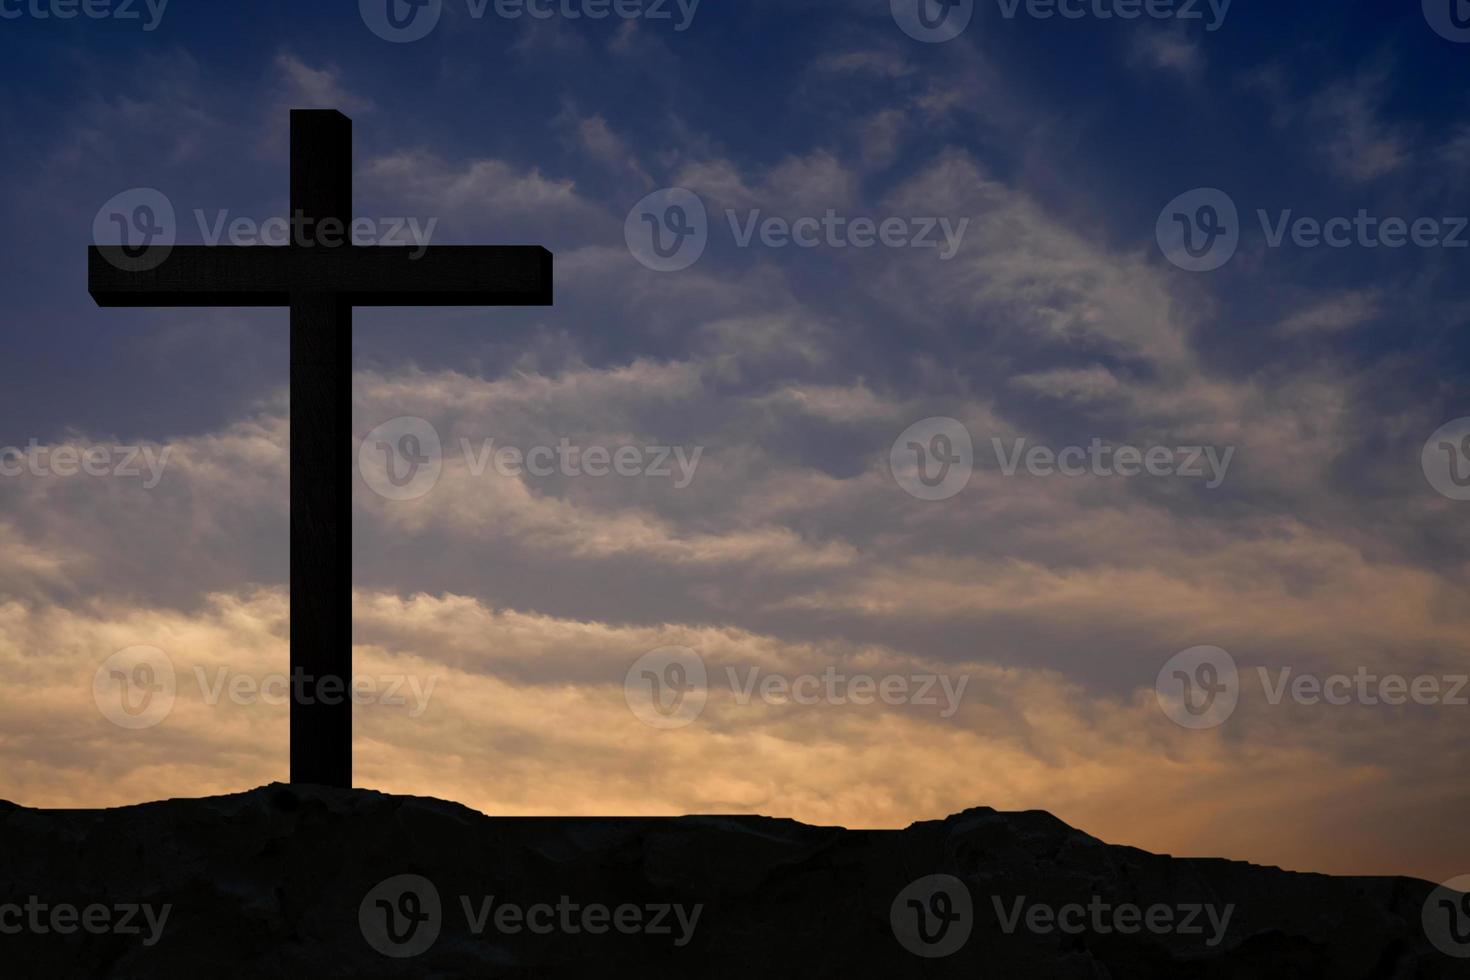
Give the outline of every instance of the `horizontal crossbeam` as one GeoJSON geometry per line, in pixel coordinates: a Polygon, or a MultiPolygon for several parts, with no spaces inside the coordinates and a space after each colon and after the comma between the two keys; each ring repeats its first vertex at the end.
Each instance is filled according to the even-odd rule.
{"type": "Polygon", "coordinates": [[[540,246],[432,246],[427,248],[343,245],[339,247],[265,246],[175,246],[156,268],[127,271],[130,261],[113,246],[89,248],[89,291],[99,307],[261,307],[290,305],[292,295],[331,295],[354,307],[552,305],[552,253],[540,246]]]}

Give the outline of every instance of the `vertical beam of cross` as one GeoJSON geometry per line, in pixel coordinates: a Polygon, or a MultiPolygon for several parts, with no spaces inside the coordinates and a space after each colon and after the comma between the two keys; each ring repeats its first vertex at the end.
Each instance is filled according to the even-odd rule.
{"type": "Polygon", "coordinates": [[[291,677],[290,758],[292,782],[352,786],[352,642],[351,511],[354,464],[351,425],[351,330],[353,306],[540,306],[552,304],[553,255],[540,246],[432,246],[421,248],[349,245],[346,234],[352,222],[351,121],[334,110],[291,111],[291,180],[292,244],[280,247],[166,246],[156,261],[139,261],[135,247],[93,246],[88,257],[89,291],[99,306],[223,307],[288,305],[291,315],[291,677]]]}
{"type": "MultiPolygon", "coordinates": [[[[351,671],[352,623],[350,518],[352,493],[351,412],[352,306],[329,292],[293,292],[290,299],[291,649],[290,767],[292,781],[351,787],[351,671]]],[[[331,219],[345,228],[352,222],[351,122],[339,112],[292,112],[291,125],[290,205],[293,221],[320,223],[331,219]]]]}

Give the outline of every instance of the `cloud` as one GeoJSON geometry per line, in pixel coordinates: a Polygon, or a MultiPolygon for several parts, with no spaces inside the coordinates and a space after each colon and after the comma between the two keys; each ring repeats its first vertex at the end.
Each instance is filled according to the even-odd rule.
{"type": "Polygon", "coordinates": [[[834,74],[869,74],[890,78],[900,78],[913,74],[916,70],[906,59],[892,52],[871,50],[857,50],[824,55],[815,62],[813,69],[818,72],[834,74]]]}
{"type": "Polygon", "coordinates": [[[866,167],[879,168],[888,166],[895,159],[900,147],[900,142],[907,128],[908,119],[900,110],[886,109],[863,121],[859,133],[860,154],[866,167]]]}
{"type": "Polygon", "coordinates": [[[455,165],[426,152],[402,151],[369,160],[363,168],[361,179],[370,185],[391,187],[396,198],[446,215],[466,211],[479,218],[538,216],[551,220],[561,217],[587,216],[593,211],[590,205],[578,195],[573,179],[547,177],[537,168],[522,172],[503,161],[490,159],[475,160],[455,165]]]}
{"type": "Polygon", "coordinates": [[[1132,64],[1156,70],[1171,72],[1189,79],[1197,77],[1205,68],[1205,61],[1200,42],[1184,34],[1160,30],[1138,32],[1134,39],[1129,58],[1132,64]]]}
{"type": "Polygon", "coordinates": [[[895,214],[932,214],[971,220],[957,256],[948,262],[934,261],[935,255],[914,250],[895,257],[871,288],[890,307],[904,306],[952,322],[990,325],[990,337],[1024,334],[1055,347],[1078,347],[1144,360],[1167,372],[1189,369],[1188,324],[1180,319],[1164,279],[1139,256],[1115,254],[1047,215],[1040,203],[990,177],[971,156],[951,151],[928,164],[884,199],[883,211],[895,214]]]}
{"type": "Polygon", "coordinates": [[[287,532],[289,427],[284,398],[219,432],[162,442],[136,442],[80,433],[67,440],[14,448],[26,452],[36,465],[11,464],[12,475],[0,476],[0,498],[17,523],[7,542],[14,562],[45,574],[11,576],[0,570],[0,594],[79,602],[83,596],[124,596],[189,605],[209,589],[274,578],[283,574],[287,532]],[[107,459],[90,474],[78,466],[50,464],[58,449],[68,449],[79,458],[90,451],[107,459]]]}
{"type": "Polygon", "coordinates": [[[816,151],[803,157],[788,157],[766,170],[754,185],[728,160],[708,160],[686,164],[677,175],[676,183],[700,193],[715,208],[759,209],[769,214],[793,216],[822,215],[829,208],[850,208],[856,199],[857,176],[830,152],[816,151]]]}
{"type": "Polygon", "coordinates": [[[1382,311],[1382,293],[1377,290],[1350,290],[1340,295],[1323,299],[1294,313],[1281,323],[1278,329],[1288,335],[1328,333],[1352,329],[1375,319],[1382,311]]]}
{"type": "Polygon", "coordinates": [[[315,68],[308,65],[292,53],[283,52],[276,57],[275,66],[283,93],[283,100],[290,108],[307,109],[335,109],[350,114],[370,111],[373,106],[371,101],[349,91],[342,80],[340,70],[333,68],[315,68]]]}
{"type": "MultiPolygon", "coordinates": [[[[1147,690],[1099,701],[1052,671],[931,662],[873,644],[791,642],[727,627],[629,627],[496,610],[464,597],[357,593],[355,671],[371,693],[355,710],[355,782],[370,789],[448,797],[499,815],[620,813],[761,812],[822,824],[897,826],[979,804],[1018,809],[1041,805],[1107,839],[1178,853],[1285,858],[1321,869],[1362,872],[1382,869],[1364,850],[1406,813],[1465,804],[1430,779],[1418,761],[1390,768],[1381,743],[1343,729],[1364,724],[1365,711],[1313,712],[1253,707],[1232,736],[1185,732],[1163,719],[1147,690]],[[645,726],[629,709],[624,677],[641,654],[671,643],[695,649],[712,677],[707,706],[691,725],[667,732],[645,726]],[[955,713],[940,718],[941,703],[858,703],[845,678],[905,678],[967,679],[955,713]],[[832,676],[831,697],[806,705],[756,694],[742,704],[741,686],[771,676],[832,676]],[[1372,820],[1345,829],[1349,846],[1313,834],[1313,817],[1325,807],[1372,813],[1372,820]],[[1276,817],[1263,837],[1253,819],[1265,809],[1276,817]]],[[[9,795],[31,805],[117,804],[176,795],[181,784],[198,793],[233,791],[285,777],[288,707],[259,695],[287,665],[284,593],[217,594],[193,615],[101,604],[82,611],[0,604],[0,663],[24,684],[1,695],[0,756],[11,776],[9,795]],[[111,652],[141,642],[166,653],[179,681],[172,709],[159,725],[138,731],[118,730],[92,701],[92,674],[111,652]]],[[[1468,857],[1462,843],[1400,847],[1393,867],[1432,871],[1468,857]]],[[[1465,760],[1453,726],[1442,716],[1395,720],[1412,726],[1417,743],[1465,760]]]]}
{"type": "Polygon", "coordinates": [[[1312,140],[1324,164],[1339,178],[1351,184],[1363,184],[1394,174],[1412,162],[1412,140],[1401,126],[1385,119],[1383,109],[1393,85],[1393,75],[1385,65],[1370,67],[1349,76],[1339,77],[1305,94],[1298,94],[1299,86],[1282,65],[1270,65],[1249,75],[1246,85],[1264,94],[1270,103],[1273,121],[1278,129],[1291,131],[1312,140]]]}
{"type": "Polygon", "coordinates": [[[569,108],[561,122],[571,133],[576,146],[591,159],[616,176],[631,180],[637,185],[652,189],[655,181],[644,168],[632,147],[601,115],[581,117],[569,108]]]}

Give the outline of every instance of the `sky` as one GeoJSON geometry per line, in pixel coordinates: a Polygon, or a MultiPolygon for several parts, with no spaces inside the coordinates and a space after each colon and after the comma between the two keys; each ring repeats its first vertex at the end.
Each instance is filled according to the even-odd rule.
{"type": "Polygon", "coordinates": [[[237,791],[287,777],[289,320],[284,310],[99,309],[86,292],[86,251],[121,220],[183,244],[244,243],[287,213],[290,108],[338,108],[355,122],[355,210],[375,244],[541,244],[555,254],[554,307],[357,310],[354,345],[355,784],[456,800],[494,815],[760,813],[824,825],[898,827],[976,807],[1043,809],[1109,842],[1323,872],[1448,878],[1467,872],[1470,385],[1468,30],[1446,3],[1170,3],[887,0],[599,1],[384,3],[91,3],[68,19],[65,0],[0,0],[0,56],[11,84],[0,106],[0,218],[8,230],[0,354],[0,797],[35,807],[92,807],[237,791]]]}

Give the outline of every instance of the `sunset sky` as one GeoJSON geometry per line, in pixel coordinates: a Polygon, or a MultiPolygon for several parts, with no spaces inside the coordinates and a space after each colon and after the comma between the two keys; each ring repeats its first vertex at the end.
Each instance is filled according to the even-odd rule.
{"type": "Polygon", "coordinates": [[[1470,247],[1470,132],[1469,45],[1448,38],[1419,4],[1235,2],[1222,20],[1058,18],[979,0],[963,33],[940,44],[910,36],[887,0],[751,0],[664,5],[671,19],[510,18],[455,0],[419,41],[378,37],[368,5],[172,0],[156,20],[0,18],[0,55],[24,84],[0,100],[0,215],[4,228],[0,513],[0,798],[35,807],[93,807],[232,792],[287,778],[288,706],[249,694],[288,669],[288,317],[283,310],[99,310],[86,292],[86,250],[113,201],[129,215],[147,187],[172,206],[178,242],[204,245],[215,228],[287,215],[290,108],[338,107],[355,121],[355,211],[383,230],[409,217],[438,244],[542,243],[555,254],[555,307],[356,312],[354,431],[366,444],[354,503],[355,669],[380,695],[354,709],[357,786],[452,799],[494,815],[756,813],[852,827],[898,827],[976,806],[1046,810],[1097,837],[1158,852],[1235,858],[1300,870],[1448,878],[1469,872],[1470,503],[1433,463],[1470,435],[1470,247]],[[1176,654],[1203,646],[1226,650],[1239,671],[1234,710],[1209,728],[1176,723],[1157,689],[1176,654]],[[104,709],[113,655],[141,647],[162,651],[176,678],[167,714],[131,728],[104,709]],[[1206,475],[1010,467],[1013,451],[1098,446],[1198,457],[1206,475]],[[1236,208],[1237,251],[1218,270],[1198,271],[1156,234],[1223,194],[1236,208]],[[1433,221],[1442,243],[1333,247],[1277,229],[1362,214],[1433,221]],[[704,252],[668,272],[636,241],[646,213],[667,226],[672,187],[708,210],[704,252]],[[658,678],[668,657],[696,657],[709,679],[695,718],[637,710],[649,653],[658,678]],[[1396,705],[1354,692],[1335,705],[1278,687],[1298,677],[1397,676],[1440,693],[1396,705]],[[497,466],[494,449],[628,451],[628,473],[497,466]],[[432,432],[432,483],[395,492],[377,445],[432,432]],[[915,482],[913,444],[945,455],[969,434],[943,488],[915,482]],[[857,218],[931,236],[936,247],[854,241],[857,218]],[[767,217],[815,229],[806,248],[759,230],[767,217]],[[63,472],[72,449],[106,475],[63,472]],[[857,675],[895,695],[862,697],[857,675]]]}

